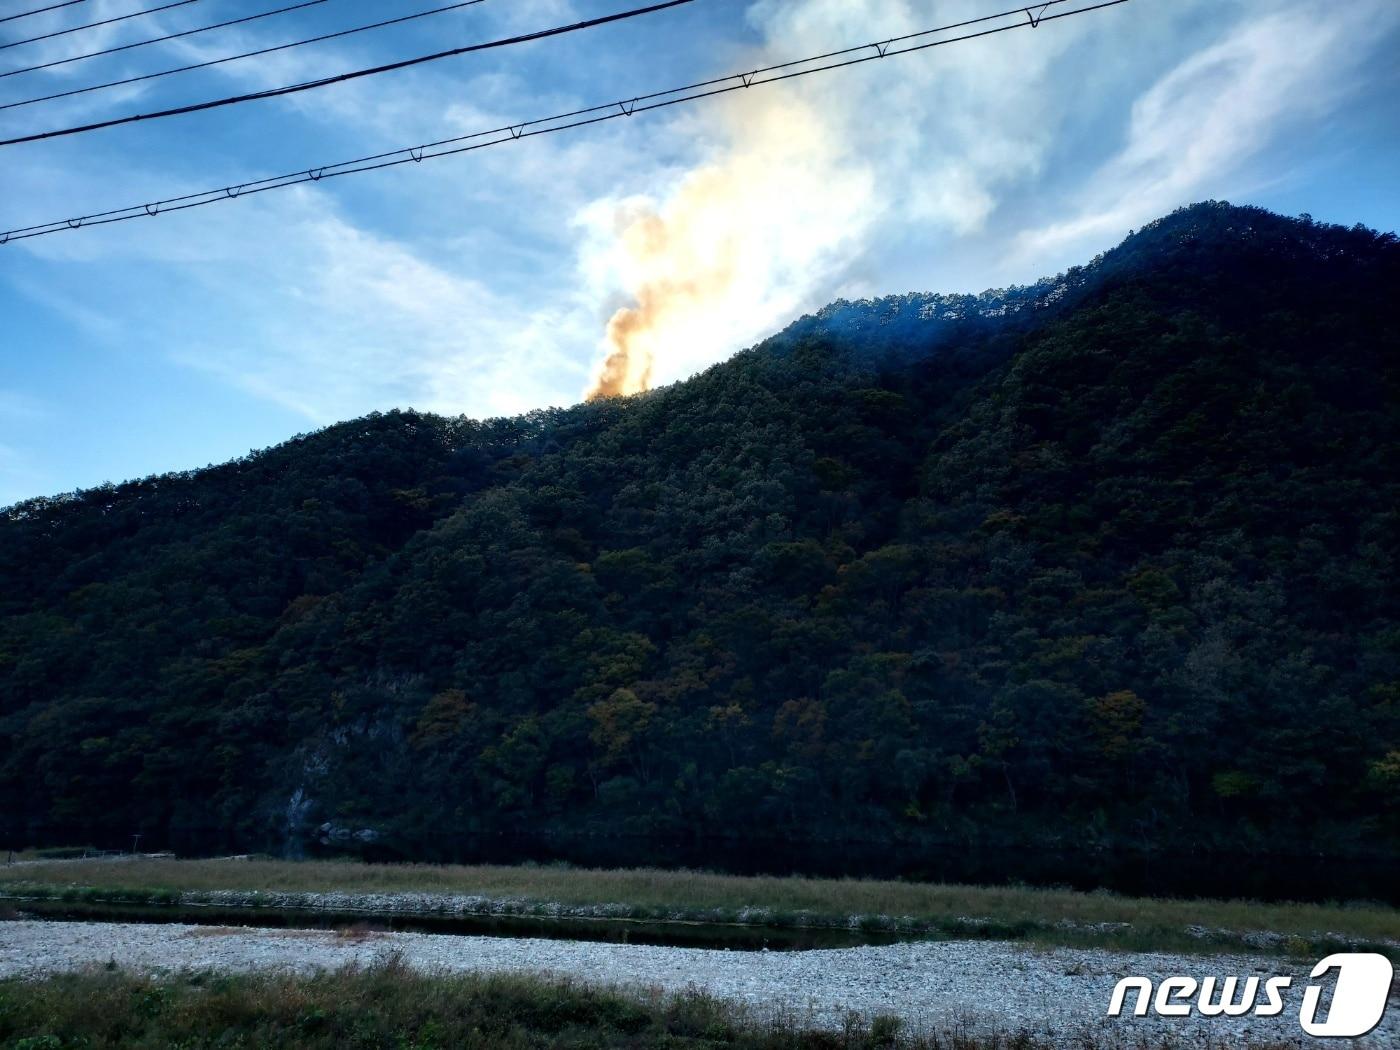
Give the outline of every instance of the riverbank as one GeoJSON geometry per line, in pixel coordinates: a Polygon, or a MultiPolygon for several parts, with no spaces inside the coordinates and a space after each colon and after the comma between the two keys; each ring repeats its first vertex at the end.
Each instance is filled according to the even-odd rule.
{"type": "Polygon", "coordinates": [[[684,871],[370,864],[322,861],[294,862],[253,859],[187,860],[137,858],[38,862],[0,868],[0,905],[22,908],[26,899],[87,905],[327,911],[371,919],[377,916],[528,916],[542,919],[671,922],[792,929],[850,929],[915,937],[1018,940],[1044,946],[1197,953],[1236,951],[1313,958],[1339,950],[1376,950],[1400,959],[1400,909],[1377,905],[1264,904],[1247,901],[1169,900],[1018,887],[978,887],[874,880],[743,877],[684,871]]]}
{"type": "MultiPolygon", "coordinates": [[[[0,978],[35,980],[88,967],[98,989],[104,966],[126,975],[122,981],[157,972],[185,973],[282,975],[341,970],[345,983],[367,980],[363,968],[387,965],[412,981],[470,974],[476,989],[486,977],[525,974],[568,990],[611,988],[641,1011],[637,1024],[651,1026],[677,1011],[675,995],[706,1006],[712,1022],[754,1033],[787,1032],[781,1043],[724,1038],[692,1045],[808,1045],[801,1032],[846,1032],[847,1028],[868,1034],[871,1024],[931,1039],[962,1031],[976,1040],[924,1044],[968,1049],[989,1046],[1301,1046],[1295,1009],[1276,1017],[1105,1018],[1116,980],[1129,972],[1159,980],[1176,973],[1204,973],[1202,959],[1159,953],[1112,953],[1094,949],[1038,949],[1007,942],[919,942],[860,948],[798,952],[734,952],[561,941],[391,933],[12,921],[0,926],[0,978]],[[1035,1038],[1023,1043],[994,1041],[1018,1032],[1035,1038]]],[[[1310,963],[1246,956],[1221,956],[1208,961],[1208,972],[1249,976],[1292,975],[1295,987],[1303,986],[1310,963]]],[[[176,999],[200,1000],[190,988],[238,987],[207,977],[171,977],[138,1000],[174,1014],[176,999]]],[[[378,1018],[391,1005],[387,997],[329,996],[342,1016],[350,1003],[378,1018]]],[[[1365,1045],[1380,1050],[1398,1047],[1395,1007],[1365,1045]]],[[[56,1017],[79,1009],[58,1002],[78,989],[51,984],[56,1017]]],[[[512,1004],[509,1021],[528,1026],[534,1012],[512,1004]]],[[[568,1017],[571,993],[553,992],[556,1014],[568,1017]]],[[[624,1044],[595,1040],[600,1045],[650,1046],[665,1041],[638,1039],[624,1044]]],[[[15,1000],[14,985],[0,984],[0,995],[15,1000]]],[[[839,1046],[889,1045],[856,1040],[839,1046]]]]}

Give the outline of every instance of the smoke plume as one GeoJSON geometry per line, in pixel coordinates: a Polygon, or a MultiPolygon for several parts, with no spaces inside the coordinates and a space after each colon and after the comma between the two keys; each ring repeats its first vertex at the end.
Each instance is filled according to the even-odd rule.
{"type": "MultiPolygon", "coordinates": [[[[586,273],[624,302],[606,322],[601,358],[586,397],[630,395],[694,373],[848,289],[848,278],[894,215],[906,236],[910,224],[923,223],[957,233],[976,229],[995,205],[994,187],[1034,169],[1050,136],[1040,106],[1022,82],[1040,78],[1071,32],[1054,35],[1004,34],[993,48],[980,42],[734,93],[693,112],[701,160],[657,196],[597,200],[580,217],[591,236],[582,256],[586,273]]],[[[748,16],[767,41],[754,66],[929,27],[931,5],[948,21],[973,8],[966,2],[932,5],[903,0],[759,0],[748,16]]]]}
{"type": "Polygon", "coordinates": [[[790,90],[768,88],[769,96],[732,99],[723,108],[724,143],[717,156],[683,176],[665,201],[637,198],[597,206],[611,221],[611,241],[606,249],[607,263],[631,301],[614,312],[607,324],[604,358],[588,397],[630,394],[651,388],[663,366],[665,380],[711,361],[717,346],[730,346],[757,323],[775,323],[799,303],[803,289],[837,270],[843,249],[860,238],[872,206],[873,186],[868,172],[848,162],[827,123],[809,103],[790,90]]]}

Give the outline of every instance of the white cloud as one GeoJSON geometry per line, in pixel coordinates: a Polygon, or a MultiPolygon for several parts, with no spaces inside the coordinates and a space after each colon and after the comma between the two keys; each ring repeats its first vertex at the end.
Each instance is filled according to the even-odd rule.
{"type": "MultiPolygon", "coordinates": [[[[122,0],[90,0],[76,15],[72,8],[62,8],[37,14],[7,25],[6,40],[36,40],[22,46],[22,50],[10,53],[21,58],[6,65],[29,66],[57,62],[173,31],[165,26],[162,15],[158,14],[114,22],[110,20],[132,12],[132,6],[122,0]],[[63,32],[81,26],[93,26],[76,32],[63,32]]],[[[81,74],[81,62],[73,62],[38,72],[33,75],[52,79],[68,79],[81,74]]]]}
{"type": "MultiPolygon", "coordinates": [[[[652,275],[679,287],[705,271],[726,270],[722,296],[679,301],[656,338],[658,382],[683,377],[766,335],[795,315],[852,290],[895,291],[885,259],[893,242],[918,244],[917,282],[938,268],[968,289],[990,280],[1015,242],[1021,271],[1045,272],[1192,198],[1224,195],[1220,183],[1289,127],[1331,114],[1354,86],[1348,78],[1386,24],[1400,11],[1390,0],[1356,0],[1342,11],[1313,0],[1174,0],[1170,7],[1136,4],[637,118],[177,215],[22,242],[10,280],[106,342],[125,338],[131,352],[171,357],[322,424],[393,404],[486,416],[574,400],[586,381],[608,319],[652,275]],[[1085,188],[1045,207],[1058,221],[1008,230],[1008,206],[1081,175],[1085,188]],[[659,259],[637,249],[635,217],[651,212],[678,232],[678,251],[659,259]],[[1122,139],[1105,149],[1101,129],[1121,117],[1122,139]]],[[[118,151],[122,141],[35,151],[0,173],[0,194],[24,204],[24,219],[62,216],[74,201],[119,205],[530,118],[689,78],[671,66],[680,55],[712,75],[895,35],[985,11],[975,0],[758,0],[747,11],[759,47],[702,45],[684,39],[624,78],[603,37],[581,41],[567,75],[545,76],[547,60],[451,63],[247,108],[249,126],[281,121],[256,152],[209,140],[192,147],[175,121],[163,151],[118,151]],[[585,60],[595,47],[604,58],[606,77],[585,60]]],[[[353,65],[371,56],[367,40],[219,67],[224,82],[265,86],[353,65]]],[[[483,6],[482,34],[570,21],[578,14],[562,0],[483,6]]],[[[158,48],[168,58],[223,54],[270,38],[253,31],[158,48]]]]}
{"type": "MultiPolygon", "coordinates": [[[[1207,196],[1224,196],[1222,184],[1278,137],[1332,112],[1355,86],[1352,78],[1372,47],[1400,21],[1400,7],[1389,0],[1354,0],[1344,5],[1307,0],[1299,3],[1270,3],[1268,12],[1246,11],[1243,20],[1229,24],[1217,42],[1183,59],[1135,100],[1122,148],[1090,177],[1072,208],[1074,215],[1024,233],[1017,248],[1023,257],[1063,259],[1067,253],[1103,244],[1181,204],[1207,196]]],[[[1256,183],[1275,176],[1251,175],[1256,183]]]]}
{"type": "MultiPolygon", "coordinates": [[[[175,360],[323,423],[396,404],[477,415],[515,413],[543,404],[574,401],[584,383],[601,306],[577,286],[572,251],[575,214],[589,199],[626,178],[650,182],[642,141],[663,155],[683,147],[685,120],[647,126],[620,122],[577,133],[521,141],[453,158],[355,178],[353,188],[327,181],[233,203],[16,243],[13,248],[57,266],[106,267],[123,274],[148,273],[155,296],[122,302],[120,328],[175,360]]],[[[478,130],[600,101],[533,85],[528,75],[488,68],[467,78],[408,74],[311,94],[291,109],[318,126],[355,131],[354,149],[373,151],[478,130]]],[[[129,158],[98,179],[94,172],[43,160],[5,175],[32,218],[61,217],[76,199],[103,207],[207,189],[224,179],[256,178],[290,165],[178,178],[158,164],[143,166],[129,158]]],[[[289,51],[275,61],[223,67],[227,75],[252,83],[277,83],[308,74],[310,59],[289,51]]],[[[92,295],[75,298],[54,288],[31,287],[32,296],[84,326],[103,316],[92,295]]],[[[549,24],[575,17],[569,4],[545,1],[523,8],[498,8],[508,26],[549,24]]],[[[285,146],[303,162],[327,162],[352,154],[293,140],[285,146]]],[[[223,36],[219,45],[186,43],[179,48],[188,59],[238,48],[223,36]]],[[[356,61],[342,51],[328,61],[335,68],[356,61]]],[[[499,20],[483,22],[482,34],[501,35],[499,20]]]]}
{"type": "Polygon", "coordinates": [[[530,311],[496,293],[485,281],[430,263],[401,243],[360,230],[336,215],[323,200],[307,199],[288,221],[294,223],[296,253],[263,262],[265,272],[254,293],[239,296],[261,313],[251,328],[204,332],[173,356],[181,363],[220,375],[244,389],[298,412],[319,424],[398,404],[447,413],[512,414],[555,400],[582,381],[583,365],[561,352],[574,319],[556,304],[530,311]],[[246,348],[255,341],[259,351],[250,354],[246,348]]]}

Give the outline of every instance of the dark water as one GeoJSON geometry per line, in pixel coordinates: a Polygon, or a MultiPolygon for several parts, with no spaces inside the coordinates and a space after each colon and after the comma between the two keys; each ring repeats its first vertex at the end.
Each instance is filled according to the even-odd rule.
{"type": "Polygon", "coordinates": [[[181,923],[198,925],[341,930],[353,937],[378,931],[406,931],[441,934],[559,939],[750,951],[794,951],[892,943],[907,938],[888,932],[837,929],[803,929],[660,921],[521,916],[461,915],[404,915],[292,908],[209,906],[182,904],[138,904],[80,901],[8,901],[18,914],[51,920],[127,923],[181,923]]]}

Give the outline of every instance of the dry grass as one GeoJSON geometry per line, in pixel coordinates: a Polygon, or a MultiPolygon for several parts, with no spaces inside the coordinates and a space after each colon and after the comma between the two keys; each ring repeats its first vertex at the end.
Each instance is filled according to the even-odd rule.
{"type": "Polygon", "coordinates": [[[132,860],[39,863],[0,869],[0,893],[17,891],[22,883],[54,890],[65,887],[158,894],[217,891],[457,894],[582,906],[608,904],[626,905],[637,917],[737,917],[747,909],[765,909],[767,922],[790,923],[798,915],[844,925],[854,917],[904,916],[948,932],[961,919],[978,919],[982,935],[1017,936],[1080,944],[1086,931],[1117,937],[1125,947],[1158,947],[1170,933],[1174,943],[1189,926],[1225,930],[1238,934],[1267,933],[1300,939],[1295,953],[1305,955],[1320,936],[1371,944],[1400,944],[1400,910],[1377,904],[1313,904],[1135,898],[1106,893],[1017,887],[984,887],[893,881],[791,877],[740,877],[688,871],[360,863],[347,861],[207,860],[132,860]]]}
{"type": "Polygon", "coordinates": [[[1011,1032],[980,1034],[963,1031],[911,1033],[894,1017],[850,1018],[841,1030],[814,1030],[800,1018],[758,1019],[739,1006],[695,991],[679,995],[628,993],[542,977],[418,974],[391,957],[379,965],[300,976],[288,973],[227,975],[192,973],[148,978],[103,968],[36,981],[0,980],[0,1046],[45,1050],[74,1046],[131,1050],[139,1048],[232,1046],[318,1050],[398,1047],[407,1050],[532,1050],[545,1047],[596,1050],[716,1050],[735,1047],[744,1050],[897,1050],[1045,1050],[1071,1046],[1083,1050],[1213,1050],[1214,1044],[1098,1031],[1053,1036],[1011,1032]]]}

